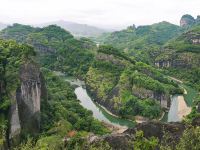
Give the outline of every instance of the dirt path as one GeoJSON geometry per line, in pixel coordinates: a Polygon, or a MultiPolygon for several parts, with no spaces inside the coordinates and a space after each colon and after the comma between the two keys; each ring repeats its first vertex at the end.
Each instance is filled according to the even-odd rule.
{"type": "Polygon", "coordinates": [[[183,84],[183,81],[180,80],[176,78],[169,76],[169,78],[179,83],[183,84]]]}
{"type": "Polygon", "coordinates": [[[117,134],[122,133],[129,128],[125,126],[121,126],[113,125],[109,123],[104,122],[102,121],[104,126],[108,128],[112,133],[113,134],[117,134]]]}

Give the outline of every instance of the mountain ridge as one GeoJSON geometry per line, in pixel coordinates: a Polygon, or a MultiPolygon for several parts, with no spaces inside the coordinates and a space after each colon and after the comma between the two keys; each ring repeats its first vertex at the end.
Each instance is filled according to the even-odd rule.
{"type": "Polygon", "coordinates": [[[58,20],[58,21],[47,22],[45,23],[32,25],[35,27],[44,27],[50,25],[57,25],[63,28],[68,31],[69,31],[75,36],[79,36],[84,37],[82,36],[88,37],[97,36],[102,35],[100,34],[110,31],[106,29],[105,29],[90,25],[86,24],[77,23],[69,21],[62,20],[58,20]]]}

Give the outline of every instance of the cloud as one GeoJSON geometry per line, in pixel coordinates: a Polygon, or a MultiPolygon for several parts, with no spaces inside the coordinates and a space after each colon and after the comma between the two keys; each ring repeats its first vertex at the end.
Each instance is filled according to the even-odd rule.
{"type": "Polygon", "coordinates": [[[180,18],[183,14],[187,13],[191,14],[195,16],[199,14],[200,6],[200,0],[0,0],[0,22],[16,22],[30,24],[42,23],[45,22],[59,20],[64,20],[77,22],[82,23],[89,24],[102,27],[124,27],[133,24],[139,25],[146,24],[150,24],[161,21],[165,20],[173,23],[178,24],[180,18]]]}

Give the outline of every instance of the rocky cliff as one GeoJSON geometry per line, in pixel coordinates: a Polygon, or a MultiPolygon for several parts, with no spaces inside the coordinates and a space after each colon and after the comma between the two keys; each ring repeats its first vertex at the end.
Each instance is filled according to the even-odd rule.
{"type": "Polygon", "coordinates": [[[195,19],[190,15],[186,14],[187,15],[184,15],[181,17],[180,24],[181,27],[185,27],[193,25],[195,23],[195,19]]]}
{"type": "Polygon", "coordinates": [[[161,49],[159,54],[158,55],[155,60],[155,65],[158,67],[163,68],[167,68],[171,67],[176,68],[188,68],[190,69],[195,67],[199,67],[200,61],[200,54],[199,56],[200,48],[200,26],[198,25],[193,28],[170,42],[164,46],[165,47],[161,49]]]}
{"type": "Polygon", "coordinates": [[[11,145],[16,143],[19,138],[15,138],[20,136],[20,134],[33,134],[33,135],[38,133],[40,129],[40,106],[42,94],[45,92],[44,88],[42,84],[44,82],[39,68],[36,64],[32,63],[26,63],[20,67],[19,75],[20,81],[20,85],[12,97],[12,102],[10,110],[10,130],[9,137],[11,141],[11,145]]]}
{"type": "Polygon", "coordinates": [[[189,27],[195,24],[198,24],[200,21],[199,17],[200,18],[200,16],[197,16],[196,20],[193,16],[192,16],[188,14],[187,14],[185,15],[184,15],[181,17],[180,24],[181,27],[189,27]]]}

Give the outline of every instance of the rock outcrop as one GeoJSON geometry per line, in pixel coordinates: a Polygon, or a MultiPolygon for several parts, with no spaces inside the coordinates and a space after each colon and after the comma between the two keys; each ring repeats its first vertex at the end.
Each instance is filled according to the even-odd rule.
{"type": "Polygon", "coordinates": [[[181,27],[189,27],[195,24],[199,24],[200,22],[200,16],[198,15],[196,19],[192,16],[188,14],[184,15],[181,17],[180,24],[181,27]]]}
{"type": "Polygon", "coordinates": [[[44,83],[42,75],[39,68],[36,64],[32,63],[27,63],[23,65],[22,65],[19,72],[20,84],[16,91],[12,97],[12,101],[10,112],[10,130],[9,137],[11,142],[10,144],[12,145],[16,143],[16,139],[18,140],[21,138],[17,138],[22,134],[30,134],[34,135],[38,133],[40,129],[40,108],[41,98],[43,94],[44,96],[45,90],[44,83]]]}
{"type": "MultiPolygon", "coordinates": [[[[156,59],[154,65],[159,68],[171,68],[169,67],[176,68],[185,68],[190,69],[194,67],[199,67],[200,63],[200,59],[198,58],[200,58],[199,54],[195,53],[187,52],[174,52],[174,53],[169,55],[167,54],[165,54],[169,56],[166,56],[170,58],[165,59],[165,58],[157,60],[156,59]]],[[[167,51],[165,52],[167,53],[167,51]]]]}
{"type": "Polygon", "coordinates": [[[16,97],[16,93],[14,93],[12,97],[12,100],[10,110],[11,115],[10,116],[10,130],[9,134],[10,144],[13,145],[14,145],[20,142],[19,139],[20,141],[21,126],[19,118],[19,112],[18,103],[16,97]]]}
{"type": "Polygon", "coordinates": [[[164,134],[166,134],[167,133],[170,137],[171,138],[167,141],[169,145],[175,145],[179,140],[183,133],[186,128],[186,126],[182,123],[166,123],[151,121],[153,122],[146,122],[141,124],[137,124],[136,127],[127,129],[124,133],[118,134],[113,134],[97,137],[99,136],[90,136],[88,137],[88,141],[90,144],[94,144],[100,142],[107,142],[111,148],[116,149],[114,150],[119,150],[134,149],[134,145],[133,140],[135,139],[135,135],[137,131],[143,131],[144,135],[144,137],[149,138],[153,136],[157,138],[158,138],[159,142],[163,142],[161,141],[164,140],[164,134]]]}
{"type": "Polygon", "coordinates": [[[170,95],[169,95],[162,93],[157,92],[150,90],[146,89],[142,87],[133,86],[132,89],[133,95],[136,95],[134,96],[141,98],[139,99],[144,99],[148,98],[155,99],[160,103],[161,107],[165,108],[169,108],[170,104],[170,95]]]}
{"type": "MultiPolygon", "coordinates": [[[[130,136],[132,135],[125,133],[121,133],[123,134],[112,134],[99,137],[94,135],[90,135],[87,140],[89,144],[94,144],[94,145],[100,142],[107,142],[112,149],[117,150],[127,150],[130,146],[130,142],[133,138],[133,136],[130,136]]],[[[133,145],[132,146],[133,148],[133,145]]]]}
{"type": "Polygon", "coordinates": [[[26,64],[21,67],[20,70],[20,77],[21,85],[20,89],[18,89],[17,93],[17,97],[18,105],[20,110],[19,112],[20,116],[20,120],[22,123],[22,128],[24,128],[28,130],[30,129],[35,132],[39,131],[40,121],[39,112],[40,114],[40,110],[41,92],[41,73],[39,69],[40,68],[35,65],[30,63],[31,64],[26,64]]]}
{"type": "Polygon", "coordinates": [[[190,15],[186,14],[187,15],[184,15],[181,17],[180,24],[181,27],[187,27],[193,25],[195,23],[195,19],[190,15]]]}

